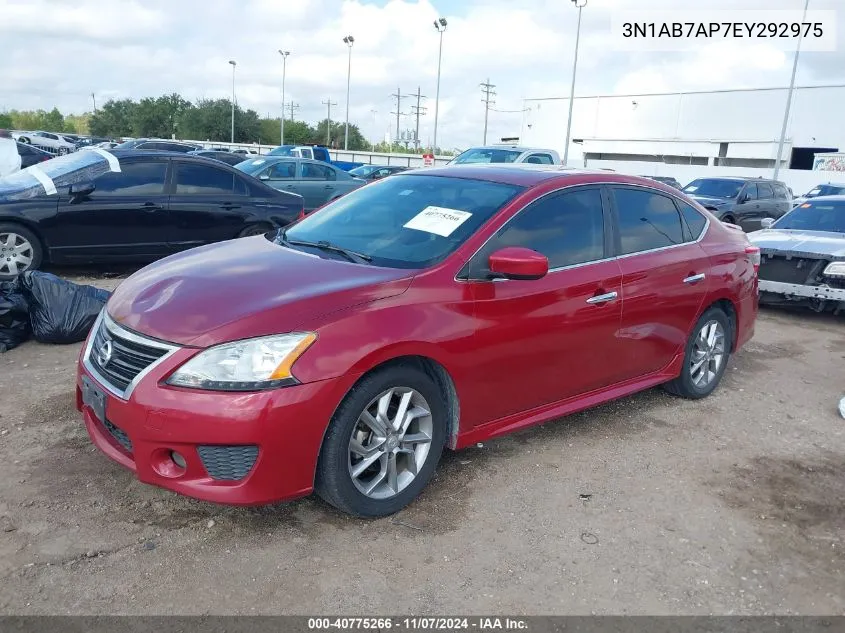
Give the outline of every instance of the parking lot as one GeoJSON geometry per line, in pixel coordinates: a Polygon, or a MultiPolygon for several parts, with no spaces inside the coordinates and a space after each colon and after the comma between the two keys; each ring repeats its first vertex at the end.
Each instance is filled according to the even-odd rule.
{"type": "MultiPolygon", "coordinates": [[[[842,368],[845,357],[845,322],[830,316],[763,309],[753,341],[735,357],[717,393],[702,401],[684,401],[655,390],[445,457],[433,482],[416,502],[394,517],[373,521],[348,518],[315,498],[259,509],[219,507],[143,485],[92,446],[74,406],[75,360],[81,346],[46,346],[31,342],[0,356],[0,610],[7,614],[320,613],[709,614],[845,614],[845,423],[836,408],[845,391],[842,368]]],[[[113,288],[120,277],[100,277],[93,284],[113,288]]],[[[92,282],[84,273],[71,279],[92,282]]]]}

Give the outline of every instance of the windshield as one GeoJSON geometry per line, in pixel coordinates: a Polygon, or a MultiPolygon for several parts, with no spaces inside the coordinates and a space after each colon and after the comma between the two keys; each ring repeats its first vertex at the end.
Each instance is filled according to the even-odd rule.
{"type": "Polygon", "coordinates": [[[120,171],[119,161],[113,154],[101,149],[93,149],[60,156],[37,164],[0,179],[0,202],[26,199],[46,195],[56,195],[61,188],[77,183],[92,181],[102,174],[111,171],[120,171]]]}
{"type": "Polygon", "coordinates": [[[805,198],[812,198],[820,196],[836,195],[845,193],[845,186],[837,185],[819,185],[804,195],[805,198]]]}
{"type": "Polygon", "coordinates": [[[729,199],[737,197],[744,183],[740,181],[717,179],[696,179],[683,188],[684,193],[692,194],[696,196],[720,198],[729,199]]]}
{"type": "Polygon", "coordinates": [[[253,175],[272,164],[279,162],[280,161],[269,161],[263,158],[254,158],[245,160],[235,165],[236,169],[248,174],[253,175]]]}
{"type": "Polygon", "coordinates": [[[522,151],[491,148],[478,148],[476,149],[470,149],[457,156],[452,162],[452,164],[474,164],[497,163],[513,163],[522,153],[522,151]]]}
{"type": "Polygon", "coordinates": [[[356,190],[303,219],[286,231],[285,239],[292,241],[324,242],[369,256],[373,265],[400,268],[425,268],[441,260],[451,253],[520,191],[522,187],[484,181],[424,175],[395,175],[356,190]]]}
{"type": "Polygon", "coordinates": [[[798,206],[774,223],[773,228],[788,230],[819,231],[837,233],[845,233],[845,201],[818,201],[805,203],[798,206]]]}
{"type": "Polygon", "coordinates": [[[351,169],[348,173],[354,176],[366,177],[381,168],[380,166],[376,165],[366,165],[351,169]]]}
{"type": "Polygon", "coordinates": [[[292,145],[284,145],[275,148],[266,155],[273,156],[293,156],[292,150],[296,147],[292,145]]]}

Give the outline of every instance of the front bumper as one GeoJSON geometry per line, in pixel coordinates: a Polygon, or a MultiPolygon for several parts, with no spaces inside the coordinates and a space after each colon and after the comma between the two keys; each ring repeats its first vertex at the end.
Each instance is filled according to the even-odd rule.
{"type": "Polygon", "coordinates": [[[313,489],[314,474],[324,433],[337,405],[347,390],[346,379],[333,379],[256,393],[207,392],[171,387],[162,383],[163,379],[198,350],[181,349],[140,380],[126,400],[111,393],[84,365],[80,356],[77,384],[77,405],[93,443],[110,458],[134,472],[140,481],[195,498],[230,505],[259,505],[292,499],[309,494],[313,489]],[[83,402],[83,381],[90,381],[105,392],[105,420],[99,420],[93,408],[83,402]],[[171,458],[174,451],[185,460],[182,467],[171,458]]]}
{"type": "Polygon", "coordinates": [[[803,299],[814,299],[834,301],[845,301],[845,289],[841,289],[824,286],[815,286],[780,282],[764,280],[759,280],[759,291],[783,295],[788,298],[803,299]]]}

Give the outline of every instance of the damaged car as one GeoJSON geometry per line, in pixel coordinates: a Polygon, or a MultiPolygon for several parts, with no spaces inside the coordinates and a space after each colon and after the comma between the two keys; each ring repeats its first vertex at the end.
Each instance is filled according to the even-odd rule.
{"type": "Polygon", "coordinates": [[[831,309],[837,314],[845,310],[845,196],[817,197],[802,204],[777,221],[764,221],[764,229],[750,234],[750,242],[761,249],[761,263],[759,272],[760,303],[787,305],[804,305],[819,312],[831,309]]]}

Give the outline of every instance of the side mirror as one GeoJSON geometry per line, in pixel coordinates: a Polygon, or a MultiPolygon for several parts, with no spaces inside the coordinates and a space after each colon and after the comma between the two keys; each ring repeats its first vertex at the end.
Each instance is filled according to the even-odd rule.
{"type": "Polygon", "coordinates": [[[749,201],[749,196],[747,193],[743,193],[739,196],[738,203],[739,204],[743,204],[749,201]]]}
{"type": "Polygon", "coordinates": [[[536,280],[545,276],[549,269],[547,257],[533,250],[521,247],[505,247],[494,252],[489,256],[488,265],[492,277],[517,280],[536,280]]]}
{"type": "Polygon", "coordinates": [[[68,191],[69,195],[74,196],[85,196],[91,194],[95,190],[95,186],[93,182],[82,182],[70,185],[68,191]]]}
{"type": "Polygon", "coordinates": [[[770,218],[766,217],[768,218],[763,218],[761,221],[761,229],[768,229],[772,227],[775,222],[774,218],[770,218]]]}
{"type": "Polygon", "coordinates": [[[266,174],[263,174],[259,175],[259,180],[260,180],[264,181],[269,180],[269,175],[265,173],[266,174]]]}

